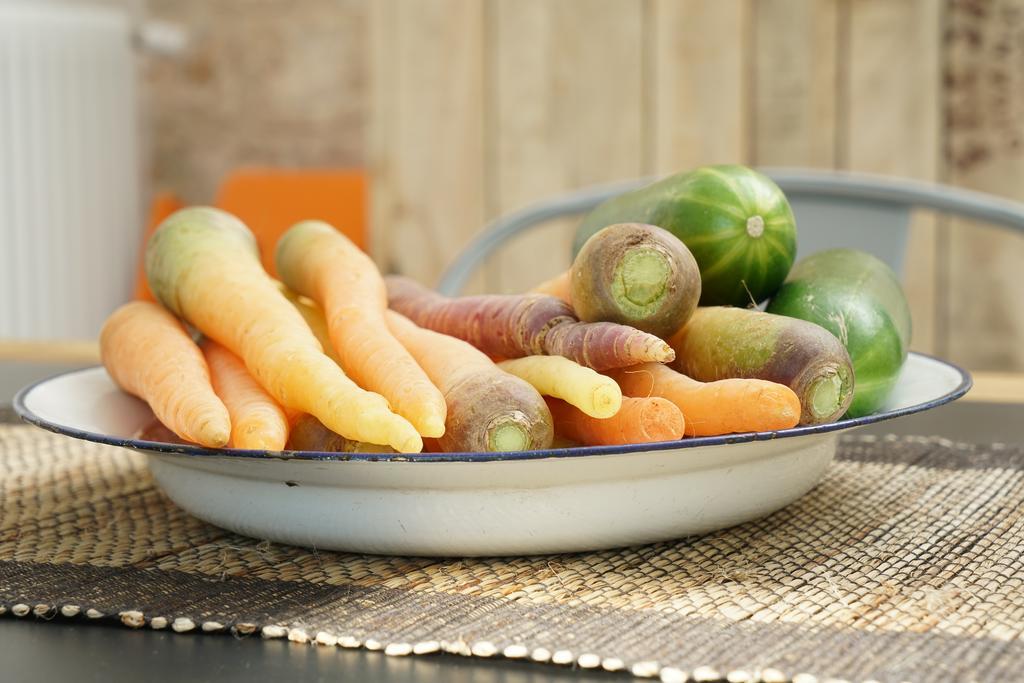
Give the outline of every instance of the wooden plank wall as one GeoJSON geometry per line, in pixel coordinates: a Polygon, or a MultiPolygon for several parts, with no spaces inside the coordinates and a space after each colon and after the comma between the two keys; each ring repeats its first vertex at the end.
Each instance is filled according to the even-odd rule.
{"type": "Polygon", "coordinates": [[[172,190],[190,203],[210,203],[224,175],[240,166],[327,167],[361,167],[364,161],[364,134],[367,124],[367,27],[369,10],[367,0],[217,0],[102,0],[106,4],[129,10],[133,14],[182,26],[190,40],[188,50],[178,58],[139,50],[142,106],[146,136],[146,164],[155,190],[172,190]]]}
{"type": "MultiPolygon", "coordinates": [[[[944,60],[946,128],[945,157],[947,180],[954,184],[1024,200],[1024,73],[1024,3],[1017,0],[993,0],[986,2],[954,2],[949,9],[944,60]]],[[[947,280],[941,293],[950,357],[964,360],[970,367],[1024,369],[1024,285],[1019,275],[1024,265],[1024,239],[1010,239],[988,227],[957,221],[949,225],[942,250],[940,270],[947,280]]]]}
{"type": "MultiPolygon", "coordinates": [[[[644,4],[621,0],[497,0],[487,4],[485,31],[490,54],[483,59],[490,65],[486,87],[489,108],[488,172],[493,173],[488,204],[491,216],[505,214],[539,198],[550,197],[578,187],[642,175],[647,169],[644,140],[644,4]]],[[[506,247],[500,260],[490,265],[488,286],[495,291],[521,291],[565,268],[575,222],[566,220],[524,236],[506,247]]]]}
{"type": "MultiPolygon", "coordinates": [[[[837,137],[837,166],[855,170],[935,181],[940,179],[940,70],[941,4],[933,0],[859,0],[852,5],[847,27],[846,50],[857,59],[843,58],[840,99],[844,120],[837,137]]],[[[947,349],[939,344],[935,330],[937,319],[936,277],[937,223],[934,215],[916,215],[911,223],[904,283],[913,311],[915,349],[946,355],[947,349]]]]}
{"type": "MultiPolygon", "coordinates": [[[[702,164],[727,162],[848,169],[946,181],[1024,200],[1024,74],[1015,68],[1024,58],[1024,0],[993,0],[987,4],[957,0],[587,0],[387,0],[371,3],[372,102],[369,157],[374,176],[377,259],[385,266],[432,282],[483,223],[535,200],[603,181],[672,172],[702,164]]],[[[1024,369],[1024,290],[1015,272],[1024,261],[1024,238],[922,215],[914,218],[905,280],[916,326],[914,348],[946,356],[975,369],[1024,369]]],[[[563,221],[508,246],[473,283],[474,290],[519,291],[567,266],[572,221],[563,221]]]]}

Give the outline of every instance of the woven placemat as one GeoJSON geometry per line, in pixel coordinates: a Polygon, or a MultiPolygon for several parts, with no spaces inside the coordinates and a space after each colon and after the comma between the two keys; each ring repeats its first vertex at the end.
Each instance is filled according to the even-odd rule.
{"type": "Polygon", "coordinates": [[[499,656],[626,672],[665,680],[794,681],[1012,681],[1024,676],[1024,448],[1006,445],[972,446],[925,438],[848,437],[824,482],[797,503],[762,520],[698,538],[613,551],[532,558],[449,560],[367,556],[306,550],[241,537],[203,523],[176,508],[154,487],[141,454],[68,439],[23,425],[0,425],[0,612],[21,617],[117,620],[131,627],[281,637],[328,646],[363,647],[401,656],[443,651],[483,657],[499,656]]]}

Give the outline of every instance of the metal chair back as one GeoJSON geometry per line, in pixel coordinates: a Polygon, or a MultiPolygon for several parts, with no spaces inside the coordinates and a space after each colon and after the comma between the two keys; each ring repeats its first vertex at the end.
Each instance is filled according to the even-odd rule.
{"type": "MultiPolygon", "coordinates": [[[[982,221],[1024,233],[1024,204],[973,191],[932,183],[867,174],[801,169],[760,169],[773,179],[786,194],[793,208],[798,228],[798,258],[822,249],[841,246],[861,249],[879,256],[898,273],[902,272],[906,253],[909,222],[913,211],[923,209],[982,221]]],[[[645,178],[586,188],[539,202],[495,220],[460,253],[442,276],[437,289],[448,296],[460,293],[470,277],[486,258],[514,236],[558,218],[586,213],[607,199],[653,182],[657,178],[645,178]]]]}

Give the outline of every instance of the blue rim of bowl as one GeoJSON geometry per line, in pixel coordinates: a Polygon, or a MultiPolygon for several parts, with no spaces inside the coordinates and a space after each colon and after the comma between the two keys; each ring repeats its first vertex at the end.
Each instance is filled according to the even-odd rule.
{"type": "Polygon", "coordinates": [[[555,449],[494,453],[422,453],[418,454],[364,453],[342,453],[311,451],[276,451],[233,449],[210,449],[204,447],[117,437],[68,427],[39,417],[26,406],[25,399],[36,387],[63,376],[95,370],[96,366],[65,372],[33,383],[20,390],[13,400],[14,410],[24,421],[49,431],[78,439],[135,450],[191,456],[323,461],[394,462],[495,462],[626,454],[774,440],[850,429],[932,409],[949,403],[963,396],[973,386],[970,374],[960,366],[927,354],[914,353],[914,355],[938,362],[957,371],[961,378],[960,384],[950,392],[926,402],[857,418],[846,419],[820,425],[804,426],[769,432],[753,432],[706,437],[691,437],[675,441],[615,446],[583,446],[555,449]]]}

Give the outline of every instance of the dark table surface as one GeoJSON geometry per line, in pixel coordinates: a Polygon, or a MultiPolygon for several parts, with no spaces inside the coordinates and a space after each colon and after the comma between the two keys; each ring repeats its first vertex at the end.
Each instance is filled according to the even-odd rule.
{"type": "MultiPolygon", "coordinates": [[[[442,654],[425,657],[386,657],[382,653],[294,644],[280,640],[264,640],[254,637],[240,639],[227,635],[178,634],[58,620],[48,623],[0,616],[0,682],[17,683],[24,681],[128,682],[213,681],[220,683],[263,681],[317,682],[322,681],[449,683],[468,681],[487,683],[534,683],[551,680],[608,681],[622,676],[518,661],[472,659],[442,654]]],[[[861,433],[939,436],[966,442],[1024,442],[1024,404],[959,402],[924,413],[864,428],[861,433]]],[[[0,363],[0,403],[8,403],[16,388],[31,379],[55,374],[63,368],[57,366],[13,367],[0,363]]]]}

